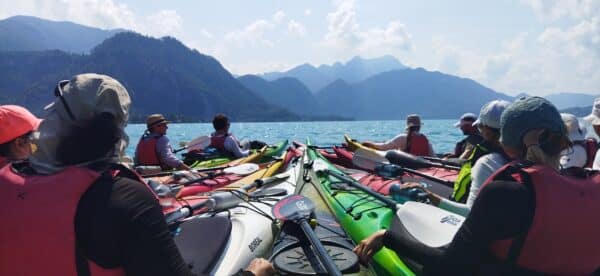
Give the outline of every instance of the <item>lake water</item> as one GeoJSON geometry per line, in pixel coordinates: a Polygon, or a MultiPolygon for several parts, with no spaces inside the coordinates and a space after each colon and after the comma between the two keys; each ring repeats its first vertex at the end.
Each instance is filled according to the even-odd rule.
{"type": "MultiPolygon", "coordinates": [[[[260,140],[270,144],[287,139],[291,141],[295,140],[304,142],[309,137],[314,144],[321,145],[338,145],[343,142],[343,134],[349,134],[353,138],[358,140],[385,141],[404,131],[405,121],[351,121],[329,122],[288,122],[232,123],[230,131],[240,140],[260,140]]],[[[449,152],[453,150],[455,142],[463,138],[461,131],[453,126],[456,120],[424,120],[421,132],[426,134],[433,146],[436,153],[449,152]]],[[[170,124],[167,133],[173,147],[178,149],[180,141],[189,141],[198,136],[210,134],[213,130],[212,123],[194,123],[192,124],[170,124]]],[[[145,124],[132,124],[127,126],[126,131],[130,138],[130,143],[126,154],[133,156],[137,142],[145,130],[145,124]]]]}

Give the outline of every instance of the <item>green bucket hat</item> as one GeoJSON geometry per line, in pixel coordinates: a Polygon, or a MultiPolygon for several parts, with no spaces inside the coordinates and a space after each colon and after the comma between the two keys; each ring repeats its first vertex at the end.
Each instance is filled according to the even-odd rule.
{"type": "Polygon", "coordinates": [[[523,146],[522,141],[523,137],[529,130],[542,128],[547,129],[552,132],[566,134],[566,129],[560,114],[555,106],[546,99],[539,97],[521,97],[513,103],[502,113],[500,122],[501,126],[501,133],[500,142],[505,145],[517,149],[523,146]]]}

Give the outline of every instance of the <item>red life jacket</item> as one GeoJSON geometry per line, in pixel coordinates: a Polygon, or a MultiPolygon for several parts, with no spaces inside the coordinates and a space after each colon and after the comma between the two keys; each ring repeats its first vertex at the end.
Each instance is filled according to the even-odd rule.
{"type": "Polygon", "coordinates": [[[150,166],[162,166],[158,155],[156,151],[156,145],[158,140],[161,136],[150,136],[144,135],[140,140],[136,148],[136,158],[137,165],[150,166]]]}
{"type": "Polygon", "coordinates": [[[593,138],[588,138],[584,140],[584,148],[586,149],[587,157],[587,161],[585,167],[588,168],[592,168],[596,153],[598,150],[598,145],[597,141],[593,138]]]}
{"type": "Polygon", "coordinates": [[[515,163],[510,163],[494,174],[486,183],[487,184],[500,175],[509,175],[517,181],[531,188],[535,195],[535,213],[530,227],[524,235],[516,238],[492,242],[490,249],[493,255],[500,259],[516,265],[522,268],[544,273],[553,274],[586,275],[591,274],[600,267],[600,221],[598,217],[600,210],[600,174],[596,174],[586,179],[563,176],[547,166],[536,165],[529,167],[521,168],[515,167],[515,163]]]}
{"type": "MultiPolygon", "coordinates": [[[[46,176],[36,175],[27,176],[16,173],[11,166],[4,166],[0,171],[0,220],[4,222],[0,229],[0,275],[77,275],[76,244],[74,222],[77,206],[81,197],[96,180],[101,175],[87,168],[71,167],[55,174],[46,176]]],[[[120,268],[112,269],[104,269],[87,259],[91,275],[125,275],[124,271],[120,268]]]]}
{"type": "Polygon", "coordinates": [[[428,156],[430,155],[429,144],[428,140],[425,135],[418,133],[412,133],[410,134],[410,138],[409,140],[407,136],[407,141],[410,140],[410,142],[405,151],[411,154],[418,156],[428,156]]]}
{"type": "Polygon", "coordinates": [[[225,140],[229,135],[230,137],[230,133],[228,133],[224,135],[216,135],[212,134],[210,138],[211,142],[209,146],[217,149],[217,150],[225,152],[226,151],[224,143],[225,143],[225,140]]]}

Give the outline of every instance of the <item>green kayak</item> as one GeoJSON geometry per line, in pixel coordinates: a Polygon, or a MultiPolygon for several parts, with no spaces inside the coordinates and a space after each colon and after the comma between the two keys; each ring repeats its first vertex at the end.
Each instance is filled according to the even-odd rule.
{"type": "MultiPolygon", "coordinates": [[[[379,230],[389,228],[393,219],[395,212],[379,201],[364,192],[346,185],[337,178],[329,173],[322,171],[322,165],[329,171],[333,171],[344,174],[330,163],[316,150],[309,147],[307,150],[307,155],[318,178],[320,183],[319,192],[324,196],[325,200],[348,235],[357,243],[379,230]]],[[[373,256],[372,265],[378,275],[415,275],[400,259],[394,251],[384,248],[373,256]]]]}
{"type": "MultiPolygon", "coordinates": [[[[190,167],[198,169],[199,168],[209,168],[218,166],[223,165],[232,161],[236,159],[229,155],[219,155],[214,158],[208,160],[196,161],[191,163],[190,167]]],[[[286,148],[288,144],[288,140],[284,140],[276,144],[269,146],[265,152],[261,153],[258,163],[262,163],[267,162],[273,159],[273,157],[277,157],[281,155],[286,148]]],[[[253,153],[258,153],[258,150],[253,150],[253,153]]]]}

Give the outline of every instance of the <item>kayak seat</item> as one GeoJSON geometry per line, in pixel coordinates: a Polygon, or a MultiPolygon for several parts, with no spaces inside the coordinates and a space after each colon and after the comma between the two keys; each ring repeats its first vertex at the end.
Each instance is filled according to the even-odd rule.
{"type": "Polygon", "coordinates": [[[232,226],[231,222],[228,217],[220,216],[206,218],[194,219],[185,222],[180,225],[180,232],[174,239],[177,246],[184,260],[188,265],[194,274],[208,274],[216,264],[225,249],[231,232],[232,226]]]}

